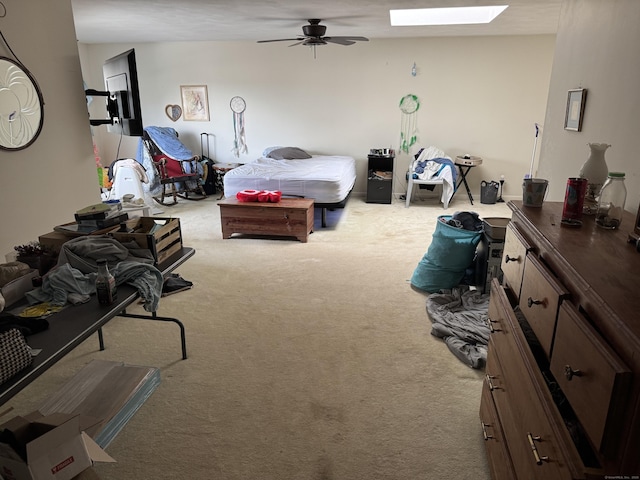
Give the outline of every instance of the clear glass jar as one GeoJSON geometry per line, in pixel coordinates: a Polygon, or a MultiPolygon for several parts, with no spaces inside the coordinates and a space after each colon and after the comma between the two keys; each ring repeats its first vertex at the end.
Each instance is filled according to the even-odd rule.
{"type": "Polygon", "coordinates": [[[624,181],[625,179],[625,173],[621,172],[609,172],[608,177],[600,192],[596,216],[596,224],[602,228],[611,229],[617,229],[621,225],[627,193],[624,181]]]}
{"type": "Polygon", "coordinates": [[[117,291],[115,277],[109,272],[106,259],[99,259],[97,262],[98,270],[95,284],[97,297],[100,304],[107,305],[112,304],[117,298],[117,291]]]}

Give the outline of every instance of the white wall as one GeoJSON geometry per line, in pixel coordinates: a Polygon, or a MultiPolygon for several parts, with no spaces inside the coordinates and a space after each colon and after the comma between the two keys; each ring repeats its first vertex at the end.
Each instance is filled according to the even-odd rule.
{"type": "MultiPolygon", "coordinates": [[[[102,88],[102,63],[108,58],[134,46],[136,50],[144,125],[173,126],[194,153],[200,153],[200,132],[215,133],[215,159],[222,162],[246,162],[257,158],[265,147],[273,145],[298,146],[314,153],[351,155],[358,160],[358,178],[354,191],[363,194],[366,189],[366,156],[370,148],[398,147],[401,119],[398,103],[404,94],[413,93],[422,100],[417,123],[421,146],[436,145],[452,156],[468,153],[483,157],[483,166],[473,169],[469,177],[472,188],[478,193],[481,180],[497,180],[505,174],[504,197],[521,197],[521,180],[530,167],[536,123],[543,124],[555,41],[554,36],[437,38],[376,40],[347,47],[332,45],[318,48],[316,60],[309,48],[247,42],[227,42],[83,45],[81,59],[85,80],[94,88],[102,88]],[[180,103],[180,85],[208,85],[211,122],[170,121],[165,114],[165,106],[180,103]],[[233,156],[233,119],[228,100],[238,94],[246,100],[246,135],[249,153],[237,159],[233,156]],[[410,75],[414,61],[417,66],[417,77],[410,75]]],[[[94,131],[103,161],[106,165],[116,158],[136,155],[137,138],[124,138],[117,154],[118,138],[99,126],[94,131]]],[[[403,153],[397,157],[394,192],[405,193],[405,173],[410,157],[403,153]]]]}
{"type": "MultiPolygon", "coordinates": [[[[551,179],[550,200],[562,201],[566,177],[576,175],[588,154],[588,142],[608,142],[607,160],[610,168],[627,171],[628,209],[634,213],[640,201],[636,137],[640,76],[640,3],[636,0],[565,0],[555,46],[553,37],[516,37],[442,38],[376,41],[345,48],[333,45],[319,50],[315,61],[308,49],[274,44],[222,43],[142,45],[81,45],[81,62],[74,30],[70,0],[3,0],[7,13],[1,29],[14,51],[33,73],[43,91],[45,102],[44,131],[31,147],[17,152],[0,151],[0,259],[17,244],[32,241],[58,224],[72,220],[74,210],[99,200],[80,66],[90,87],[101,86],[101,64],[106,58],[135,46],[140,60],[143,113],[146,124],[174,125],[193,149],[199,152],[199,132],[215,132],[217,139],[216,157],[222,161],[235,160],[230,152],[233,135],[228,100],[235,94],[247,98],[247,135],[250,153],[239,160],[247,162],[272,143],[295,144],[315,152],[352,154],[361,161],[357,190],[364,191],[363,163],[368,149],[398,144],[400,117],[397,103],[403,94],[413,92],[423,100],[418,122],[422,144],[436,144],[452,155],[468,152],[485,158],[485,163],[472,174],[472,184],[476,189],[480,180],[506,175],[505,196],[520,197],[522,173],[529,170],[536,122],[543,124],[538,175],[551,179]],[[170,122],[164,113],[165,104],[180,103],[180,84],[208,84],[212,122],[170,122]],[[567,90],[580,86],[589,89],[582,133],[563,130],[567,90]],[[418,77],[409,75],[414,60],[418,68],[418,77]]],[[[104,159],[114,158],[118,138],[97,127],[96,132],[104,159]]],[[[121,155],[135,155],[136,138],[122,141],[121,155]]],[[[401,193],[405,182],[399,177],[394,190],[401,193]]],[[[406,167],[408,156],[399,157],[400,170],[406,167]]],[[[9,54],[0,46],[0,54],[9,54]]]]}
{"type": "MultiPolygon", "coordinates": [[[[50,232],[55,225],[73,221],[73,214],[78,208],[100,201],[99,191],[88,121],[70,0],[48,1],[1,0],[6,9],[6,16],[0,19],[0,27],[12,50],[33,74],[42,91],[45,100],[43,130],[38,139],[29,148],[18,151],[0,151],[0,263],[4,261],[5,254],[13,251],[13,246],[37,239],[39,235],[50,232]]],[[[0,55],[11,57],[10,53],[0,41],[0,55]]]]}
{"type": "Polygon", "coordinates": [[[565,0],[562,9],[545,121],[546,131],[541,147],[539,175],[550,180],[549,200],[563,201],[567,177],[578,175],[581,166],[589,155],[588,143],[595,142],[612,144],[605,154],[609,171],[625,171],[628,194],[625,208],[633,213],[637,211],[640,200],[640,163],[638,159],[638,112],[640,108],[640,27],[640,3],[636,0],[565,0]],[[567,90],[580,87],[588,89],[582,132],[564,131],[567,90]]]}

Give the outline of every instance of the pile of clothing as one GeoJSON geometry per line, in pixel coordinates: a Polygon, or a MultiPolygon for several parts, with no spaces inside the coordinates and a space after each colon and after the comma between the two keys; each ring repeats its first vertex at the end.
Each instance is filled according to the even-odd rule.
{"type": "Polygon", "coordinates": [[[74,304],[86,302],[95,291],[95,281],[97,274],[97,260],[104,258],[111,273],[115,278],[117,285],[128,283],[136,288],[144,302],[144,310],[151,312],[156,311],[162,293],[163,279],[162,273],[154,266],[154,259],[150,250],[140,248],[134,241],[129,245],[123,244],[106,235],[96,236],[89,235],[75,238],[66,242],[63,246],[59,256],[57,266],[45,275],[41,286],[26,293],[26,298],[31,305],[46,303],[56,306],[60,306],[70,303],[74,304]]]}
{"type": "Polygon", "coordinates": [[[490,295],[462,284],[468,269],[473,265],[476,249],[483,233],[483,223],[476,212],[457,212],[452,216],[440,216],[429,249],[414,271],[411,282],[414,287],[429,292],[426,309],[432,324],[431,334],[443,340],[454,355],[472,368],[483,368],[486,362],[489,329],[486,322],[490,295]]]}
{"type": "MultiPolygon", "coordinates": [[[[450,157],[446,155],[444,151],[434,146],[430,146],[425,148],[420,149],[416,155],[410,169],[410,173],[414,179],[429,180],[439,178],[443,179],[443,184],[441,201],[446,205],[449,203],[455,191],[457,178],[457,171],[454,163],[450,157]]],[[[434,185],[422,185],[427,188],[434,189],[434,185]]]]}

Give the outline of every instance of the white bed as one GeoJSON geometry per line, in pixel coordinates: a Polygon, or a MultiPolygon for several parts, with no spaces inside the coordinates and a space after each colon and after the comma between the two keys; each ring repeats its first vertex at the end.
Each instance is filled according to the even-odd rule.
{"type": "Polygon", "coordinates": [[[356,163],[354,158],[347,156],[329,156],[315,155],[310,158],[300,159],[277,159],[261,157],[254,161],[240,166],[227,172],[223,179],[225,197],[231,197],[243,190],[278,190],[282,192],[283,196],[313,198],[317,207],[323,208],[323,226],[325,226],[325,220],[326,208],[343,208],[347,198],[355,183],[356,177],[356,163]]]}

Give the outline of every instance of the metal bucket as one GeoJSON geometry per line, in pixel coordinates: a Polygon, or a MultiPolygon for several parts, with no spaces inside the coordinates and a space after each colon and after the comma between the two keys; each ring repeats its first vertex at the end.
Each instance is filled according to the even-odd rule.
{"type": "Polygon", "coordinates": [[[523,206],[534,207],[541,207],[546,196],[548,188],[548,180],[537,178],[525,178],[523,181],[523,206]]]}

